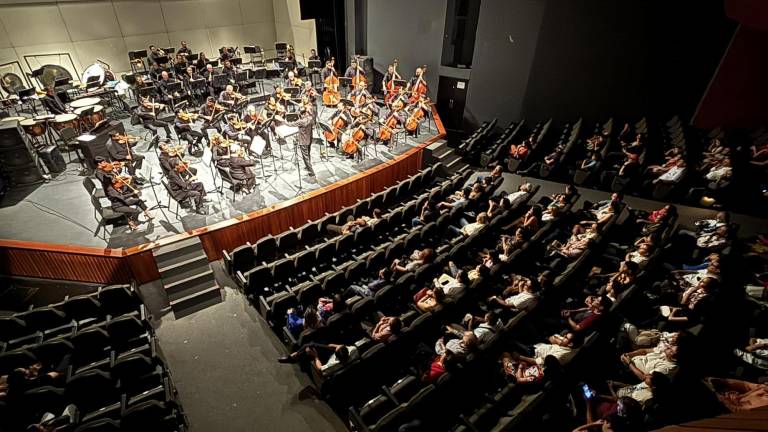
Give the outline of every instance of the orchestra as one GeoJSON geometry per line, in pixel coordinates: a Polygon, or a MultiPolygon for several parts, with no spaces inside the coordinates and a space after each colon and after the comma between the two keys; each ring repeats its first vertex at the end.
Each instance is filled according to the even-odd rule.
{"type": "MultiPolygon", "coordinates": [[[[256,189],[255,166],[268,167],[264,159],[277,158],[289,161],[291,150],[285,155],[289,137],[296,151],[294,160],[311,182],[317,182],[311,160],[311,148],[316,130],[327,148],[333,148],[339,157],[362,162],[367,143],[392,146],[398,133],[417,134],[421,125],[431,112],[428,86],[425,79],[426,66],[418,66],[406,84],[399,72],[397,59],[388,65],[380,84],[369,85],[359,57],[352,56],[341,81],[349,85],[349,91],[342,94],[335,58],[327,58],[322,69],[300,69],[291,46],[286,53],[294,61],[283,70],[282,78],[272,81],[272,91],[256,102],[241,91],[237,67],[240,63],[237,50],[230,47],[220,48],[221,67],[214,66],[202,52],[195,54],[184,41],[172,56],[161,49],[151,45],[147,60],[150,69],[136,75],[136,88],[147,90],[136,94],[138,104],[133,111],[132,123],[152,132],[150,147],[158,142],[158,159],[171,196],[182,205],[192,203],[191,210],[205,215],[205,190],[191,162],[184,159],[184,153],[201,159],[209,148],[210,165],[225,172],[235,181],[234,188],[248,194],[256,189]],[[321,83],[310,79],[313,72],[321,76],[321,83]],[[328,107],[328,111],[318,116],[319,107],[328,107]],[[161,140],[160,129],[165,133],[161,140]]],[[[95,172],[102,182],[115,211],[126,214],[131,229],[136,229],[139,214],[147,208],[140,195],[147,182],[139,173],[146,158],[134,150],[142,138],[112,132],[106,144],[107,157],[95,172]]],[[[52,114],[72,113],[51,87],[46,89],[42,104],[52,114]]],[[[320,60],[313,49],[309,60],[320,60]]]]}

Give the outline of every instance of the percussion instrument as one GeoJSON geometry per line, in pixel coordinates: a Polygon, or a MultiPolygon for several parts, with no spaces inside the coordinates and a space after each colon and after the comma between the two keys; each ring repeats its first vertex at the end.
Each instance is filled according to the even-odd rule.
{"type": "Polygon", "coordinates": [[[104,120],[105,118],[104,111],[104,107],[100,105],[95,105],[94,108],[93,112],[90,117],[92,124],[96,125],[98,123],[104,120]]]}
{"type": "Polygon", "coordinates": [[[83,83],[89,83],[89,79],[94,82],[98,82],[99,87],[104,83],[105,79],[105,71],[101,64],[95,63],[89,66],[84,70],[81,81],[83,83]]]}
{"type": "Polygon", "coordinates": [[[44,114],[46,115],[43,115],[35,116],[33,120],[46,122],[55,119],[55,115],[51,114],[44,114]]]}
{"type": "Polygon", "coordinates": [[[79,99],[71,102],[70,105],[73,108],[82,108],[91,106],[99,104],[102,100],[100,98],[92,97],[87,97],[85,98],[79,99]]]}
{"type": "Polygon", "coordinates": [[[68,127],[77,130],[78,122],[78,114],[60,114],[55,116],[53,126],[58,132],[68,127]]]}
{"type": "Polygon", "coordinates": [[[32,119],[24,119],[19,122],[20,125],[27,134],[33,137],[38,137],[44,135],[47,129],[47,124],[44,122],[32,119]]]}

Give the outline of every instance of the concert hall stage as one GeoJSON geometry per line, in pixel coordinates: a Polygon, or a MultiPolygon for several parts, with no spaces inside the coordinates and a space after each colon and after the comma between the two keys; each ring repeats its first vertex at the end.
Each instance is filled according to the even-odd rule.
{"type": "MultiPolygon", "coordinates": [[[[186,157],[196,167],[210,199],[208,216],[181,209],[176,217],[176,203],[170,199],[170,206],[152,210],[155,217],[150,223],[143,221],[138,231],[131,232],[126,225],[97,229],[98,222],[76,160],[68,164],[66,171],[45,184],[9,190],[0,207],[0,217],[5,222],[0,226],[0,274],[75,280],[95,283],[134,279],[143,282],[157,279],[157,270],[150,249],[198,235],[210,260],[220,259],[222,250],[230,249],[247,241],[253,242],[264,235],[299,226],[326,213],[331,213],[413,174],[422,167],[422,149],[440,139],[445,133],[433,107],[434,122],[423,122],[418,137],[400,138],[400,143],[392,149],[371,143],[361,163],[336,154],[334,149],[328,149],[328,158],[321,158],[321,132],[316,128],[312,147],[312,166],[315,168],[317,183],[309,183],[302,163],[299,173],[295,160],[293,138],[282,146],[282,156],[277,144],[273,143],[273,153],[279,157],[264,160],[266,178],[258,162],[253,170],[257,174],[258,190],[249,195],[238,194],[233,202],[231,190],[225,187],[223,193],[216,192],[207,150],[201,158],[186,157]]],[[[146,141],[137,146],[137,151],[147,157],[140,172],[151,181],[142,188],[142,196],[148,206],[169,206],[168,195],[162,183],[156,151],[147,148],[146,141]]],[[[143,136],[146,131],[123,120],[128,134],[143,136]]],[[[323,122],[332,112],[327,108],[318,114],[323,122]]]]}

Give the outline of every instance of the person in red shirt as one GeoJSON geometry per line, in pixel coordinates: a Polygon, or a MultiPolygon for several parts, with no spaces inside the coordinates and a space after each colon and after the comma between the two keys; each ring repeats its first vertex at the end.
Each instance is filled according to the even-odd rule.
{"type": "Polygon", "coordinates": [[[456,356],[450,351],[446,350],[445,354],[439,355],[434,357],[429,366],[429,368],[421,377],[422,382],[429,383],[434,382],[441,376],[452,369],[456,362],[456,356]]]}

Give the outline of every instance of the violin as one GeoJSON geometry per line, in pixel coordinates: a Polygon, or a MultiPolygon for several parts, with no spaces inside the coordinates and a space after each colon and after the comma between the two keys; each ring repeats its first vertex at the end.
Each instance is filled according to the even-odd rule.
{"type": "Polygon", "coordinates": [[[140,191],[132,185],[133,177],[129,175],[116,174],[112,176],[112,185],[115,189],[120,190],[124,188],[128,188],[130,190],[136,195],[140,195],[140,191]]]}
{"type": "Polygon", "coordinates": [[[147,100],[142,100],[142,104],[145,108],[152,109],[165,109],[166,105],[164,104],[151,101],[147,100]]]}
{"type": "Polygon", "coordinates": [[[285,109],[282,105],[278,104],[274,97],[270,97],[268,101],[266,106],[268,110],[269,110],[276,114],[283,113],[285,113],[285,109]]]}
{"type": "Polygon", "coordinates": [[[196,113],[190,113],[184,110],[180,110],[177,114],[177,117],[181,120],[185,122],[188,122],[196,120],[200,115],[196,113]]]}
{"type": "Polygon", "coordinates": [[[126,134],[115,134],[111,136],[114,141],[120,144],[124,144],[133,143],[137,142],[141,140],[141,137],[134,136],[126,134]]]}

